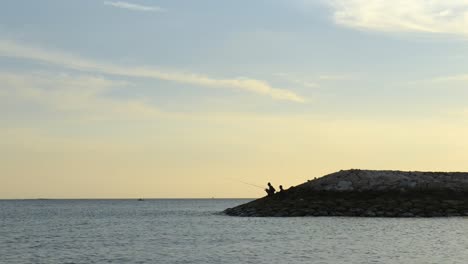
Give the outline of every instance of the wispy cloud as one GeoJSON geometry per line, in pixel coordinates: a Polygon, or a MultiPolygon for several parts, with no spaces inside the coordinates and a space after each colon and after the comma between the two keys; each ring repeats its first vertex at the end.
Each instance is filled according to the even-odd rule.
{"type": "Polygon", "coordinates": [[[445,76],[435,78],[430,80],[432,82],[464,82],[468,81],[468,74],[461,74],[457,75],[445,76]]]}
{"type": "Polygon", "coordinates": [[[0,97],[9,102],[18,104],[27,103],[29,106],[31,103],[55,112],[75,115],[88,120],[117,119],[127,119],[131,120],[146,119],[151,119],[162,116],[161,112],[156,108],[140,99],[117,99],[104,95],[116,88],[127,84],[123,82],[110,80],[100,77],[85,75],[72,76],[68,75],[35,74],[11,73],[0,72],[0,82],[2,85],[0,88],[0,97]]]}
{"type": "Polygon", "coordinates": [[[220,87],[243,90],[257,94],[265,95],[277,100],[284,100],[302,103],[306,101],[304,98],[290,90],[272,87],[268,82],[261,80],[246,78],[224,79],[220,79],[198,74],[182,72],[171,72],[149,67],[128,67],[105,63],[100,62],[65,53],[47,50],[21,44],[13,41],[0,39],[0,56],[13,57],[40,61],[71,69],[96,72],[114,75],[133,77],[150,78],[181,83],[215,88],[220,87]]]}
{"type": "Polygon", "coordinates": [[[143,5],[132,3],[121,1],[105,1],[104,4],[110,6],[118,8],[126,9],[135,11],[150,12],[164,12],[167,10],[166,9],[156,6],[151,6],[143,5]]]}
{"type": "Polygon", "coordinates": [[[280,72],[273,75],[276,76],[286,81],[303,87],[310,88],[316,88],[321,86],[324,82],[329,81],[348,81],[355,80],[359,79],[359,76],[355,74],[325,74],[319,75],[309,74],[309,75],[293,73],[284,72],[280,72]]]}
{"type": "Polygon", "coordinates": [[[326,2],[333,10],[334,19],[337,24],[353,28],[390,32],[415,32],[442,33],[460,35],[468,35],[468,0],[396,0],[392,1],[380,0],[332,0],[326,2]]]}
{"type": "Polygon", "coordinates": [[[314,88],[319,86],[319,84],[315,82],[308,80],[302,79],[304,78],[299,78],[296,76],[290,73],[277,73],[273,75],[280,77],[280,78],[292,83],[297,84],[304,87],[309,88],[314,88]]]}

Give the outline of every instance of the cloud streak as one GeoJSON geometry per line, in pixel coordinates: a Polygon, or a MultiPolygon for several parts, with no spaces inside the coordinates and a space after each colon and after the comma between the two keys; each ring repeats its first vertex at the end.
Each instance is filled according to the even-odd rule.
{"type": "Polygon", "coordinates": [[[137,4],[121,1],[105,1],[104,4],[110,6],[118,8],[130,10],[134,11],[149,12],[164,12],[167,10],[166,9],[156,6],[149,6],[137,4]]]}
{"type": "Polygon", "coordinates": [[[97,72],[107,74],[131,77],[145,78],[149,78],[180,83],[194,85],[217,88],[221,87],[246,91],[257,94],[268,96],[274,99],[290,101],[299,103],[303,103],[307,100],[290,90],[273,87],[265,81],[247,78],[225,79],[220,79],[198,74],[182,72],[171,72],[149,67],[128,67],[99,62],[73,55],[65,53],[47,50],[21,44],[13,41],[0,39],[0,56],[20,58],[39,61],[67,68],[76,70],[97,72]]]}
{"type": "Polygon", "coordinates": [[[315,82],[314,82],[300,78],[299,78],[292,74],[288,73],[277,73],[273,75],[280,77],[282,79],[295,84],[308,88],[315,88],[319,86],[320,85],[315,82]]]}
{"type": "Polygon", "coordinates": [[[456,75],[448,76],[438,77],[431,80],[431,81],[436,82],[464,82],[468,81],[468,74],[459,74],[461,75],[456,75]]]}
{"type": "Polygon", "coordinates": [[[142,100],[134,99],[127,99],[123,100],[110,97],[103,95],[117,87],[127,85],[123,82],[110,80],[99,77],[84,75],[77,76],[42,74],[32,74],[10,73],[0,72],[0,82],[2,85],[0,88],[0,98],[7,99],[9,103],[23,104],[21,103],[34,104],[46,109],[59,113],[77,115],[87,120],[97,120],[126,119],[130,120],[151,119],[163,116],[163,113],[153,106],[146,103],[142,100]]]}
{"type": "Polygon", "coordinates": [[[332,8],[334,20],[337,24],[352,28],[388,32],[412,32],[441,33],[468,36],[468,0],[396,0],[392,1],[380,0],[332,0],[326,3],[332,8]]]}

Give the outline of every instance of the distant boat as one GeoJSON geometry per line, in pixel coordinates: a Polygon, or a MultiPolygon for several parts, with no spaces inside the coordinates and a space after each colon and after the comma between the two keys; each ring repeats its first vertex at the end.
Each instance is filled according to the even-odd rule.
{"type": "Polygon", "coordinates": [[[138,201],[144,201],[144,199],[140,198],[139,197],[138,201]]]}

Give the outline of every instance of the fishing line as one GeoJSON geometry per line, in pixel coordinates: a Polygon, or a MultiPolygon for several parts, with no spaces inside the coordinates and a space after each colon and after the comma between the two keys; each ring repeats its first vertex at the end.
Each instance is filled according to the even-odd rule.
{"type": "Polygon", "coordinates": [[[232,181],[240,182],[241,183],[255,187],[260,188],[263,190],[266,188],[255,184],[249,183],[241,180],[229,178],[226,178],[232,181]]]}

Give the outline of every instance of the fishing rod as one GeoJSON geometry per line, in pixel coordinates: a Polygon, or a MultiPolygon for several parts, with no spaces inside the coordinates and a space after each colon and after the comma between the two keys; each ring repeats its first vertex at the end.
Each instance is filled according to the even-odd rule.
{"type": "Polygon", "coordinates": [[[255,187],[260,188],[263,190],[265,189],[264,187],[254,184],[250,183],[240,180],[236,179],[228,178],[230,180],[242,183],[248,185],[255,187]]]}

